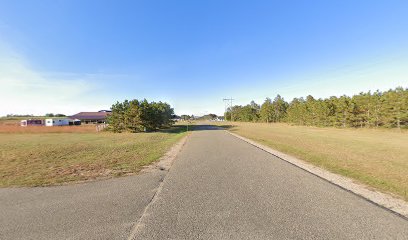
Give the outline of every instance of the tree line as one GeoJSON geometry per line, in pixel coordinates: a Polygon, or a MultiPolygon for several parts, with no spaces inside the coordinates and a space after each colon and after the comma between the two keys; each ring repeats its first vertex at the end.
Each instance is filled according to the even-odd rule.
{"type": "Polygon", "coordinates": [[[305,98],[294,98],[291,102],[287,102],[278,94],[273,100],[267,97],[262,105],[258,105],[253,101],[249,104],[245,106],[234,106],[228,109],[225,115],[226,120],[249,122],[285,122],[298,125],[332,127],[352,127],[356,128],[371,127],[404,128],[408,128],[408,89],[400,87],[387,91],[365,92],[350,97],[345,95],[338,97],[323,98],[316,99],[310,95],[305,98]]]}
{"type": "Polygon", "coordinates": [[[57,113],[56,114],[52,113],[47,113],[46,112],[45,117],[66,117],[66,115],[65,114],[57,113]]]}
{"type": "MultiPolygon", "coordinates": [[[[7,114],[6,117],[9,118],[13,118],[30,117],[44,117],[42,116],[35,116],[32,114],[7,114]]],[[[57,113],[56,114],[52,113],[47,113],[43,116],[48,117],[66,117],[66,115],[65,114],[57,113]]]]}
{"type": "Polygon", "coordinates": [[[132,132],[153,131],[163,128],[171,126],[173,123],[172,118],[174,111],[169,104],[161,102],[149,102],[145,99],[140,101],[136,99],[130,101],[126,100],[122,102],[117,102],[111,106],[112,111],[108,118],[109,129],[115,132],[119,132],[128,131],[132,132]]]}

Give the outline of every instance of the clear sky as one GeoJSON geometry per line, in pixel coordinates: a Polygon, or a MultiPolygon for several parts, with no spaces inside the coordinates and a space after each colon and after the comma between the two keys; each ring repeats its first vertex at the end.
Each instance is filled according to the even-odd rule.
{"type": "Polygon", "coordinates": [[[219,0],[187,1],[149,0],[144,1],[60,0],[39,1],[25,0],[0,0],[0,115],[12,113],[23,114],[27,113],[42,114],[49,112],[72,114],[81,111],[91,111],[109,108],[114,101],[128,99],[142,99],[167,101],[174,107],[177,114],[191,114],[200,115],[208,113],[222,114],[224,109],[223,98],[232,96],[237,104],[246,104],[253,100],[261,104],[266,97],[274,98],[279,92],[287,101],[310,94],[319,98],[333,95],[352,94],[370,90],[385,90],[399,86],[408,87],[408,1],[378,0],[266,1],[227,1],[219,0]]]}

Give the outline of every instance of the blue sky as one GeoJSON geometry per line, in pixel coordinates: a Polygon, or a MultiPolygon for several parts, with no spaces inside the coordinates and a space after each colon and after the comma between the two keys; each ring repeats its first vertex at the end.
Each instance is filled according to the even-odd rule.
{"type": "Polygon", "coordinates": [[[146,1],[51,0],[47,1],[0,0],[0,115],[11,113],[24,113],[43,114],[47,112],[60,112],[68,114],[109,108],[114,101],[134,98],[167,101],[174,107],[177,114],[191,114],[200,115],[208,113],[222,114],[224,109],[223,97],[233,97],[236,104],[246,104],[253,100],[260,103],[267,97],[273,98],[279,92],[286,100],[311,94],[316,97],[357,93],[375,89],[385,90],[399,86],[408,87],[408,1],[351,1],[347,0],[319,1],[146,1]]]}

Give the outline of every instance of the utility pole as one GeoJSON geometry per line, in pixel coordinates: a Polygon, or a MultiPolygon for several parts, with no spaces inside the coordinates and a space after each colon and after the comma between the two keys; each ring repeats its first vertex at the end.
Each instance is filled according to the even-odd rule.
{"type": "Polygon", "coordinates": [[[225,118],[226,116],[226,115],[228,107],[230,107],[231,111],[231,121],[233,121],[232,109],[233,105],[233,100],[235,100],[231,97],[229,98],[225,98],[223,99],[225,108],[225,118]]]}

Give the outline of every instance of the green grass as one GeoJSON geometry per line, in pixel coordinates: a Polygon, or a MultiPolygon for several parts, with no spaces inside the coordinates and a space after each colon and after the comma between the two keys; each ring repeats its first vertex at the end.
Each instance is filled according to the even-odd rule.
{"type": "Polygon", "coordinates": [[[144,133],[126,133],[116,134],[107,132],[95,133],[47,133],[17,134],[9,133],[0,135],[0,187],[19,186],[35,186],[56,185],[68,182],[74,182],[118,176],[137,173],[145,166],[159,159],[176,142],[186,135],[185,126],[176,126],[160,132],[144,133]]]}
{"type": "MultiPolygon", "coordinates": [[[[239,123],[232,123],[233,126],[228,126],[229,130],[243,136],[256,141],[280,151],[297,157],[310,163],[326,169],[332,172],[346,176],[354,179],[378,190],[394,194],[408,201],[408,132],[383,129],[345,129],[292,126],[285,124],[239,123]]],[[[226,127],[231,123],[220,123],[226,127]]]]}

